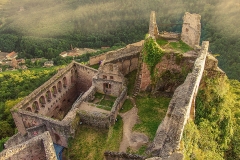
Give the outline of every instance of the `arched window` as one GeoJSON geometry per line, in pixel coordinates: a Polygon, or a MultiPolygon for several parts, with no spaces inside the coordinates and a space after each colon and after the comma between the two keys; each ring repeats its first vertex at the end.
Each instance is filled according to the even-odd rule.
{"type": "Polygon", "coordinates": [[[58,93],[59,92],[61,92],[62,88],[62,84],[60,80],[57,84],[58,93]]]}
{"type": "Polygon", "coordinates": [[[67,78],[65,76],[63,79],[63,86],[66,87],[67,87],[67,78]]]}
{"type": "Polygon", "coordinates": [[[32,105],[33,112],[38,113],[39,109],[39,105],[37,101],[34,101],[34,103],[32,105]]]}
{"type": "Polygon", "coordinates": [[[39,99],[40,104],[46,104],[46,101],[44,96],[41,96],[39,99]]]}
{"type": "Polygon", "coordinates": [[[55,96],[56,96],[57,92],[57,88],[58,87],[54,86],[52,88],[52,95],[55,96]]]}
{"type": "Polygon", "coordinates": [[[29,106],[28,108],[27,106],[26,111],[32,112],[32,110],[29,106]]]}
{"type": "Polygon", "coordinates": [[[48,91],[46,93],[46,98],[49,103],[51,100],[51,93],[52,92],[48,91]]]}

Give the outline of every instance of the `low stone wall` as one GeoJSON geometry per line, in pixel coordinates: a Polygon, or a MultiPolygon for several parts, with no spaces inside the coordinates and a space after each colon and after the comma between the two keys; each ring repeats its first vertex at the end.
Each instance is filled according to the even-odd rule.
{"type": "Polygon", "coordinates": [[[209,43],[208,41],[203,41],[202,46],[199,57],[196,60],[193,69],[192,73],[189,74],[183,84],[176,89],[168,107],[168,110],[164,119],[159,126],[155,137],[153,142],[149,148],[150,152],[155,156],[158,156],[163,158],[167,158],[171,154],[175,152],[179,149],[180,140],[181,140],[185,124],[190,117],[194,117],[195,109],[195,100],[204,69],[205,65],[206,57],[208,53],[208,49],[209,43]]]}
{"type": "Polygon", "coordinates": [[[115,121],[119,112],[119,110],[122,106],[127,97],[127,88],[125,87],[118,98],[116,99],[112,107],[110,115],[110,121],[111,125],[114,125],[115,123],[115,121]]]}
{"type": "Polygon", "coordinates": [[[147,158],[144,157],[139,155],[126,153],[124,152],[115,152],[107,151],[104,153],[105,159],[106,160],[143,160],[147,158]]]}
{"type": "Polygon", "coordinates": [[[109,120],[109,115],[105,113],[95,112],[89,112],[81,110],[78,111],[78,115],[80,118],[80,124],[83,123],[81,124],[86,124],[92,126],[100,128],[105,128],[105,129],[109,128],[110,125],[109,120]]]}
{"type": "Polygon", "coordinates": [[[52,140],[49,132],[44,132],[44,133],[29,140],[25,142],[5,150],[0,153],[0,160],[13,159],[30,159],[53,160],[57,160],[57,158],[52,140]]]}
{"type": "Polygon", "coordinates": [[[181,39],[181,34],[180,33],[168,32],[163,32],[159,33],[159,34],[157,38],[162,38],[168,40],[177,40],[177,41],[181,39]]]}
{"type": "Polygon", "coordinates": [[[90,66],[91,65],[99,64],[99,62],[104,60],[106,57],[107,52],[96,56],[94,56],[90,57],[89,62],[90,66]]]}

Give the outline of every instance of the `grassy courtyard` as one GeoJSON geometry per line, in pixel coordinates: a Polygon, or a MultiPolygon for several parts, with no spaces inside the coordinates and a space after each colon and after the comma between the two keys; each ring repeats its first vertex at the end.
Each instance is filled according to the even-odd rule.
{"type": "Polygon", "coordinates": [[[76,132],[76,135],[74,139],[70,140],[69,147],[68,149],[64,151],[64,155],[67,159],[78,160],[76,159],[83,160],[87,159],[92,160],[100,160],[104,159],[104,152],[107,151],[118,151],[122,137],[123,131],[123,123],[121,117],[118,117],[118,120],[115,125],[108,130],[104,129],[100,129],[85,125],[83,125],[79,126],[76,132]]]}

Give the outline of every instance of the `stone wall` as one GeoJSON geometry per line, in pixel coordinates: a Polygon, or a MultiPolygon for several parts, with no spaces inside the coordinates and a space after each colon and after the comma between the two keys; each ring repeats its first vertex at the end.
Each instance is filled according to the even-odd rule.
{"type": "Polygon", "coordinates": [[[110,121],[111,125],[114,125],[115,123],[115,121],[119,112],[120,109],[124,103],[127,97],[127,89],[128,88],[124,87],[122,92],[121,93],[115,101],[112,107],[110,115],[110,121]]]}
{"type": "Polygon", "coordinates": [[[117,64],[107,63],[107,64],[101,65],[98,71],[99,71],[97,75],[93,77],[93,85],[96,87],[97,91],[98,92],[103,94],[110,95],[115,97],[119,96],[121,92],[123,87],[125,84],[125,80],[123,75],[120,71],[117,64]]]}
{"type": "Polygon", "coordinates": [[[162,38],[168,40],[175,40],[179,41],[181,38],[181,34],[179,33],[169,32],[163,31],[165,32],[160,32],[158,36],[156,37],[158,38],[162,38]]]}
{"type": "Polygon", "coordinates": [[[141,51],[143,47],[143,42],[145,41],[141,41],[139,42],[127,45],[126,47],[119,49],[115,51],[113,51],[107,52],[106,57],[107,58],[103,61],[102,65],[106,64],[111,63],[117,64],[119,69],[122,73],[124,75],[125,75],[134,70],[137,69],[138,62],[138,58],[141,51]]]}
{"type": "MultiPolygon", "coordinates": [[[[194,51],[191,51],[184,53],[182,56],[178,53],[173,52],[167,53],[162,57],[160,62],[155,66],[155,71],[156,69],[155,76],[157,77],[161,77],[161,76],[164,72],[169,71],[173,74],[182,74],[182,72],[189,72],[193,67],[195,61],[198,55],[198,53],[194,51]]],[[[141,75],[141,79],[140,90],[143,91],[148,90],[146,89],[150,88],[151,83],[151,79],[150,72],[146,63],[143,62],[141,75]]],[[[174,92],[175,89],[180,85],[179,83],[175,83],[169,86],[168,85],[169,81],[163,82],[163,84],[159,84],[162,82],[158,81],[157,80],[155,90],[158,90],[161,85],[165,85],[163,90],[165,91],[169,90],[169,92],[174,92]]]]}
{"type": "Polygon", "coordinates": [[[93,65],[98,64],[106,58],[106,54],[108,53],[105,53],[95,56],[90,57],[89,62],[90,65],[93,65]]]}
{"type": "Polygon", "coordinates": [[[159,33],[158,30],[157,23],[156,22],[156,18],[155,11],[151,11],[150,17],[149,28],[149,32],[150,38],[151,36],[154,40],[155,38],[156,37],[157,37],[159,33]]]}
{"type": "Polygon", "coordinates": [[[177,88],[172,98],[168,107],[168,110],[164,119],[157,129],[156,135],[152,144],[149,149],[153,156],[158,156],[163,158],[167,158],[171,154],[175,152],[179,149],[180,140],[181,140],[185,124],[190,117],[194,117],[195,109],[195,100],[202,75],[204,70],[206,57],[208,53],[208,49],[209,43],[208,41],[203,41],[202,46],[199,57],[195,60],[193,71],[189,73],[184,83],[177,88]]]}
{"type": "Polygon", "coordinates": [[[198,14],[191,14],[187,12],[186,12],[183,18],[183,23],[182,27],[181,40],[190,46],[194,48],[196,46],[194,45],[199,45],[200,41],[201,29],[201,22],[200,24],[201,16],[198,14]]]}
{"type": "Polygon", "coordinates": [[[77,65],[76,68],[76,70],[78,77],[77,76],[78,87],[80,91],[80,92],[84,92],[88,90],[92,85],[92,77],[98,73],[98,70],[82,65],[77,65]]]}
{"type": "Polygon", "coordinates": [[[62,146],[67,147],[67,142],[68,138],[74,135],[76,125],[72,124],[77,121],[76,116],[76,110],[73,105],[77,98],[89,89],[92,85],[92,78],[98,71],[83,65],[73,62],[64,69],[61,70],[47,82],[37,89],[18,104],[11,111],[16,125],[18,129],[22,136],[28,133],[26,129],[32,127],[41,125],[45,124],[46,128],[50,133],[54,142],[62,146]],[[62,121],[55,120],[51,118],[56,118],[62,120],[62,121]],[[71,115],[66,118],[63,117],[68,114],[71,115]],[[33,113],[33,108],[34,110],[35,113],[33,113]],[[61,116],[61,118],[58,117],[61,116]]]}
{"type": "Polygon", "coordinates": [[[143,160],[147,158],[144,157],[139,155],[126,153],[124,152],[116,152],[106,151],[104,154],[105,160],[143,160]]]}
{"type": "Polygon", "coordinates": [[[15,146],[32,138],[33,137],[34,137],[43,133],[48,130],[46,129],[45,125],[39,125],[41,126],[34,127],[27,129],[27,135],[23,136],[19,133],[16,134],[8,139],[8,140],[4,145],[5,148],[7,148],[15,146]]]}
{"type": "Polygon", "coordinates": [[[1,152],[0,155],[0,160],[9,160],[14,159],[18,160],[22,159],[27,160],[37,159],[42,160],[57,160],[57,158],[51,137],[49,132],[44,132],[44,133],[33,138],[23,143],[7,149],[1,152]]]}
{"type": "Polygon", "coordinates": [[[13,120],[17,121],[21,121],[26,132],[24,135],[27,133],[25,125],[28,125],[32,127],[41,125],[45,124],[46,128],[50,133],[52,137],[54,143],[58,144],[67,148],[67,141],[70,136],[71,136],[70,127],[69,125],[57,120],[51,119],[53,118],[46,117],[42,115],[37,115],[36,117],[36,114],[22,110],[18,110],[18,117],[13,120]]]}
{"type": "Polygon", "coordinates": [[[105,129],[109,128],[110,125],[109,120],[109,114],[97,112],[88,112],[83,110],[79,110],[78,113],[78,114],[80,118],[80,123],[86,124],[92,126],[100,128],[107,128],[105,129]]]}

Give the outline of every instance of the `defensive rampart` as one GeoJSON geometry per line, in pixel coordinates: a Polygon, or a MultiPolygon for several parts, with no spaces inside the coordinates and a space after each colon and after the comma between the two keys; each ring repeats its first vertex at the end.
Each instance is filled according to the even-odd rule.
{"type": "Polygon", "coordinates": [[[194,117],[195,111],[195,100],[202,75],[204,70],[206,57],[208,53],[208,49],[209,43],[208,41],[203,41],[202,46],[199,57],[196,59],[192,73],[189,73],[184,83],[177,88],[169,104],[167,113],[164,119],[157,129],[156,135],[152,144],[150,147],[150,151],[151,151],[153,155],[158,156],[163,158],[167,158],[170,154],[176,152],[179,148],[180,141],[183,133],[184,127],[190,117],[194,117]]]}

